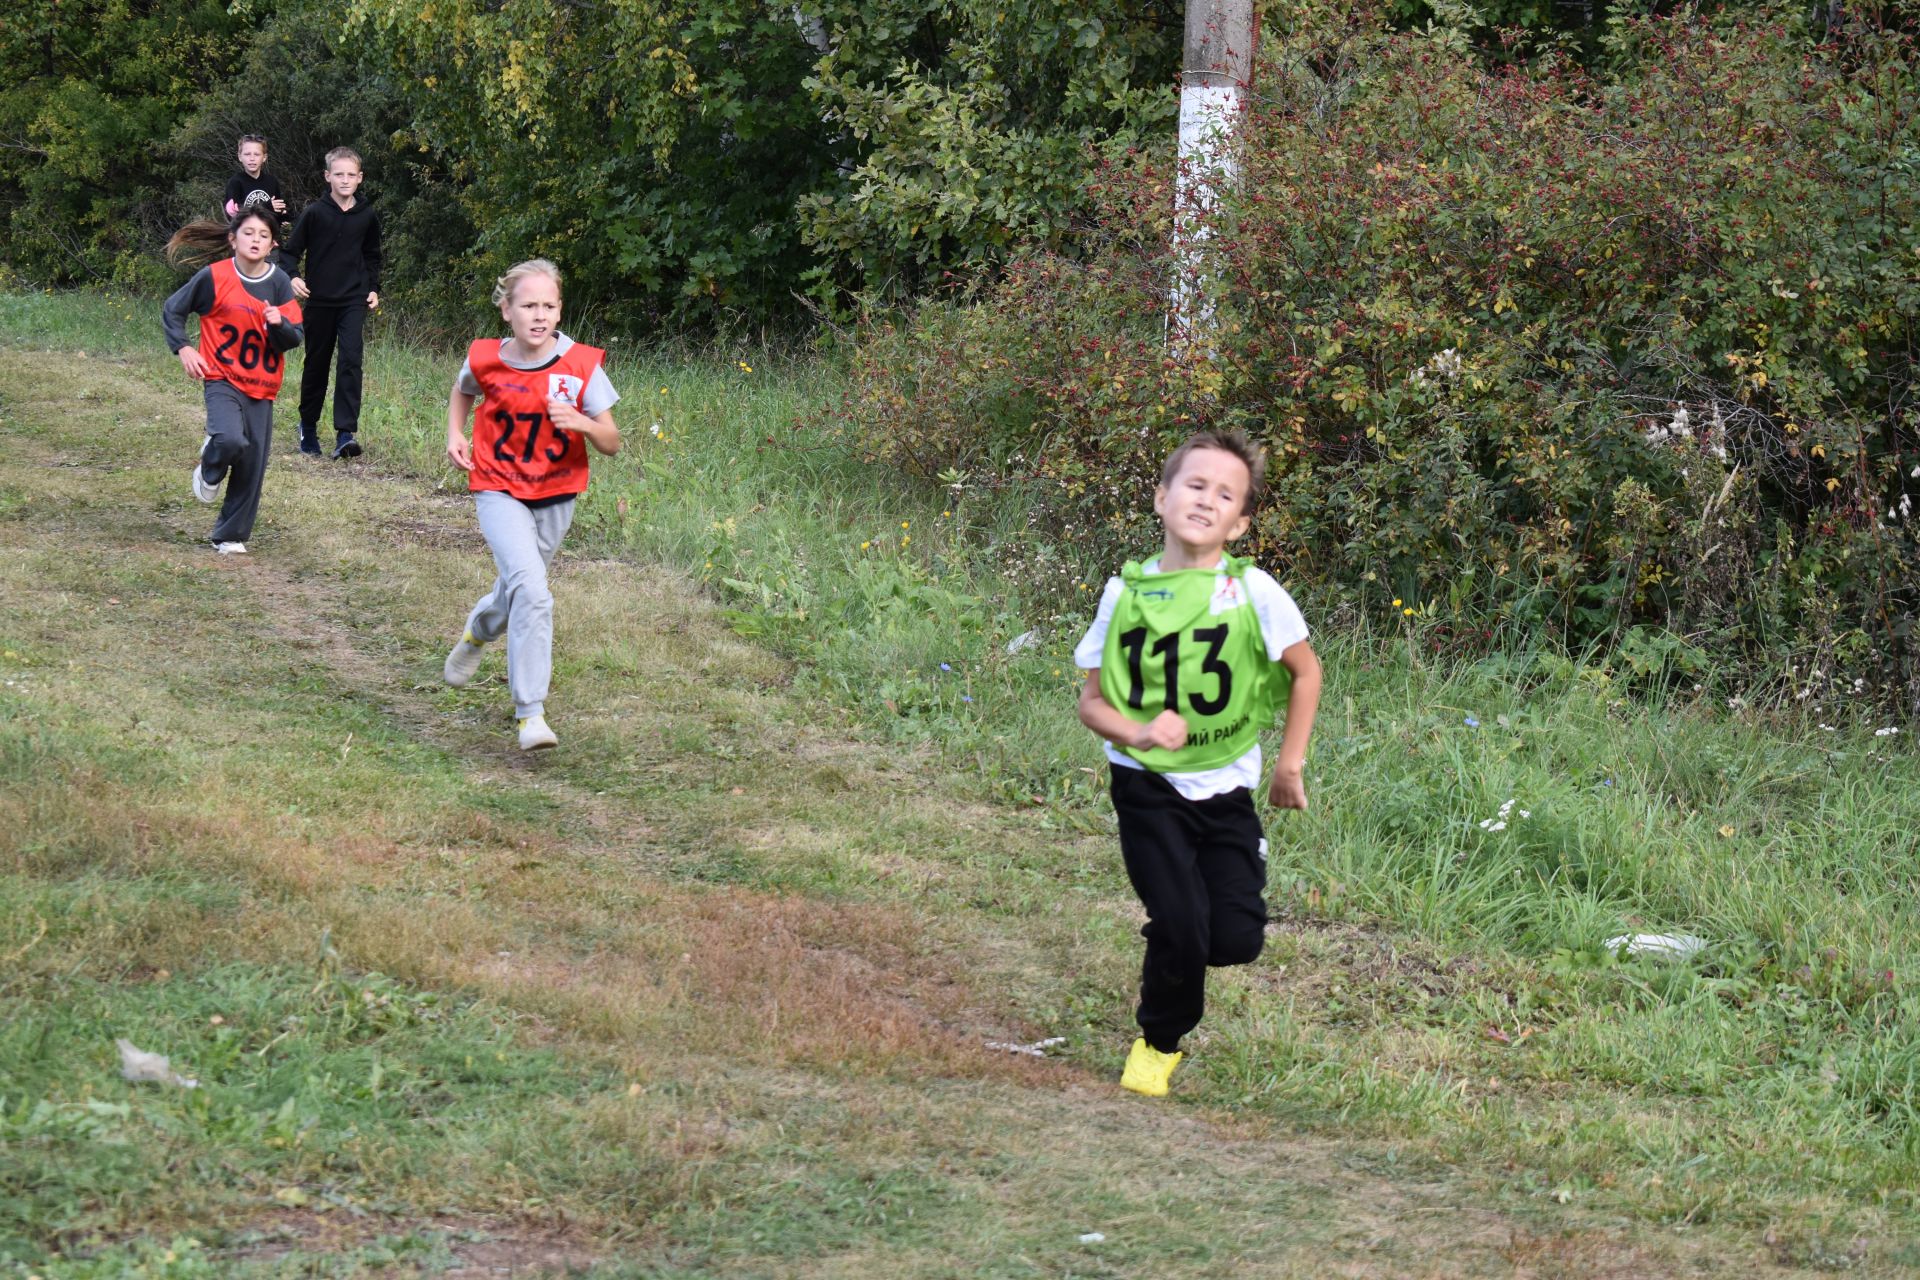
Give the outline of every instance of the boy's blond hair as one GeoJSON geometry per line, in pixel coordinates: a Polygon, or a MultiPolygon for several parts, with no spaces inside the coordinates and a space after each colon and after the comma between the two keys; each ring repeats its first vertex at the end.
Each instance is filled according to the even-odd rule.
{"type": "Polygon", "coordinates": [[[561,271],[553,262],[543,258],[536,258],[515,264],[497,280],[491,296],[494,305],[499,306],[509,302],[519,281],[532,275],[545,275],[553,280],[556,290],[562,289],[561,271]]]}
{"type": "Polygon", "coordinates": [[[345,146],[340,146],[332,149],[326,153],[324,164],[326,171],[330,171],[334,163],[343,159],[349,159],[353,161],[356,167],[364,170],[364,164],[360,155],[355,149],[345,146]]]}
{"type": "Polygon", "coordinates": [[[1266,453],[1238,429],[1199,432],[1187,438],[1169,455],[1163,467],[1160,483],[1163,488],[1171,485],[1187,455],[1199,449],[1216,449],[1236,457],[1246,465],[1250,476],[1249,488],[1243,500],[1242,515],[1250,515],[1264,492],[1266,453]]]}

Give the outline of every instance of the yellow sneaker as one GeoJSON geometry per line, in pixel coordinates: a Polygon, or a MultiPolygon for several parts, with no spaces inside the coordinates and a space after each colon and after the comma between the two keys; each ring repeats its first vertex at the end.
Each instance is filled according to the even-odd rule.
{"type": "Polygon", "coordinates": [[[1168,1093],[1170,1077],[1183,1056],[1181,1052],[1163,1053],[1153,1048],[1142,1038],[1136,1038],[1124,1068],[1121,1083],[1123,1088],[1146,1096],[1161,1097],[1168,1093]]]}

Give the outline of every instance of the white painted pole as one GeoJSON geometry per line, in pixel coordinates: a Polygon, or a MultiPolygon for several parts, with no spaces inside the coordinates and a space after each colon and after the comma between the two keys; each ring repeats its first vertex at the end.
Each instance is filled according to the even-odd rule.
{"type": "Polygon", "coordinates": [[[1257,29],[1253,0],[1189,0],[1186,13],[1175,192],[1174,247],[1175,276],[1172,289],[1169,342],[1176,352],[1210,355],[1208,335],[1213,319],[1213,256],[1207,248],[1219,195],[1237,179],[1238,165],[1232,142],[1244,112],[1254,66],[1257,29]]]}

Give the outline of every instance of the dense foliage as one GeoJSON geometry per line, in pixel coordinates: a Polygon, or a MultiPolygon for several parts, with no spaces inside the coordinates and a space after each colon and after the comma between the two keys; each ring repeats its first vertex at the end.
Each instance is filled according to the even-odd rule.
{"type": "Polygon", "coordinates": [[[163,206],[176,164],[167,143],[175,127],[193,112],[204,94],[233,74],[242,61],[254,19],[244,4],[230,7],[222,0],[59,0],[0,0],[0,215],[5,228],[0,260],[41,279],[98,283],[139,281],[154,274],[155,249],[171,229],[163,206]]]}
{"type": "Polygon", "coordinates": [[[1183,11],[1165,0],[951,4],[912,0],[872,4],[830,0],[783,9],[745,1],[638,0],[592,9],[521,0],[500,5],[458,0],[424,9],[400,0],[360,0],[349,9],[352,37],[390,70],[410,115],[409,140],[449,164],[479,238],[475,257],[488,263],[538,250],[577,266],[597,297],[642,300],[657,314],[766,317],[790,310],[803,290],[831,305],[841,289],[910,290],[929,265],[992,259],[1021,237],[1056,238],[1080,203],[1087,140],[1167,121],[1183,11]]]}
{"type": "Polygon", "coordinates": [[[1911,519],[1920,483],[1920,406],[1914,402],[1920,255],[1920,85],[1911,36],[1864,20],[1823,33],[1784,13],[1768,21],[1620,20],[1610,29],[1606,78],[1554,56],[1525,68],[1487,69],[1459,27],[1392,35],[1362,14],[1302,27],[1271,23],[1260,100],[1245,128],[1244,183],[1222,209],[1212,256],[1220,316],[1211,351],[1169,356],[1163,338],[1172,175],[1160,157],[1120,157],[1099,185],[1105,246],[1088,260],[1028,253],[973,305],[928,304],[908,323],[874,330],[848,408],[876,457],[956,485],[1010,474],[1052,538],[1114,553],[1149,541],[1141,497],[1168,442],[1197,425],[1243,425],[1272,447],[1275,489],[1255,528],[1260,549],[1299,582],[1327,584],[1444,642],[1507,624],[1581,643],[1612,640],[1640,671],[1793,673],[1794,693],[1812,697],[1857,679],[1909,700],[1920,687],[1913,626],[1920,603],[1920,549],[1911,519]]]}
{"type": "Polygon", "coordinates": [[[589,6],[539,0],[327,3],[323,0],[166,0],[146,6],[119,0],[0,0],[0,209],[12,228],[0,260],[35,282],[164,281],[154,250],[179,221],[208,212],[241,131],[268,134],[271,166],[298,202],[320,195],[320,156],[333,145],[357,146],[394,243],[389,294],[415,312],[461,310],[501,265],[537,251],[568,267],[575,307],[618,309],[622,327],[790,319],[812,302],[833,309],[849,291],[903,297],[947,266],[995,263],[1022,240],[1060,245],[1085,200],[1088,143],[1169,130],[1184,8],[1173,0],[1026,0],[1025,4],[823,0],[782,9],[744,1],[628,0],[589,6]]]}
{"type": "MultiPolygon", "coordinates": [[[[1185,0],[810,0],[791,6],[681,0],[455,0],[423,5],[391,0],[154,0],[0,0],[0,214],[11,227],[0,261],[34,282],[166,281],[153,250],[181,220],[206,213],[242,131],[270,136],[270,164],[297,204],[320,194],[320,155],[343,142],[359,149],[393,243],[386,292],[410,314],[462,315],[503,263],[539,251],[570,267],[570,298],[637,334],[668,324],[791,323],[807,306],[840,312],[851,296],[889,301],[916,296],[951,271],[993,270],[1020,244],[1075,252],[1092,206],[1090,159],[1101,145],[1161,145],[1171,136],[1185,0]]],[[[1591,59],[1614,4],[1487,0],[1480,52],[1497,62],[1556,48],[1591,59]]],[[[1391,0],[1381,20],[1420,28],[1435,16],[1428,0],[1391,0]]],[[[1315,4],[1273,5],[1268,22],[1295,21],[1315,4]]]]}

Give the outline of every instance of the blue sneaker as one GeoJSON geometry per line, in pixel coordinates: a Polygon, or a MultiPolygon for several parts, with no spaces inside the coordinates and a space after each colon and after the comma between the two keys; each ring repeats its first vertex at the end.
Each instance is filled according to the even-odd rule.
{"type": "Polygon", "coordinates": [[[317,433],[317,428],[310,424],[302,423],[299,429],[299,451],[304,454],[318,457],[322,452],[317,433]]]}

